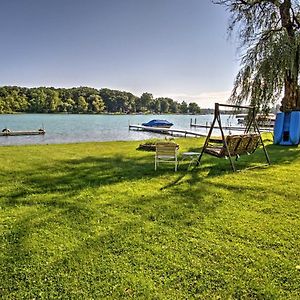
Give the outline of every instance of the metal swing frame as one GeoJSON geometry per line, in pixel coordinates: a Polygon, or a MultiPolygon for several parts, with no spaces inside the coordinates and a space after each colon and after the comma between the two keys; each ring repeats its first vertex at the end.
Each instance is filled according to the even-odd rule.
{"type": "MultiPolygon", "coordinates": [[[[211,140],[211,135],[214,128],[220,128],[222,140],[218,141],[223,144],[222,149],[223,150],[220,156],[216,155],[214,156],[221,157],[228,157],[230,162],[231,167],[233,172],[237,171],[233,160],[233,156],[236,156],[236,160],[239,156],[239,154],[245,154],[243,153],[236,153],[230,149],[229,150],[228,144],[228,140],[225,136],[222,126],[220,111],[220,107],[225,107],[239,109],[248,109],[250,112],[249,117],[249,121],[248,121],[243,135],[239,135],[242,137],[248,135],[252,125],[254,130],[259,136],[259,141],[263,147],[263,149],[268,166],[271,164],[270,159],[265,146],[263,142],[259,128],[256,119],[256,111],[255,107],[251,106],[241,106],[237,105],[223,104],[215,103],[214,118],[204,144],[204,145],[197,161],[197,166],[199,166],[204,152],[212,154],[206,151],[211,140]],[[214,127],[217,121],[218,127],[214,127]]],[[[252,152],[253,153],[258,145],[258,142],[256,146],[252,152]]],[[[238,144],[233,146],[237,149],[238,144]]]]}

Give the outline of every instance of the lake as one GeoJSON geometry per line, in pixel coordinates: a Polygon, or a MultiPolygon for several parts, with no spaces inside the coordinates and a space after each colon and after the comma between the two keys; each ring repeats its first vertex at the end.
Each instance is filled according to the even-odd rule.
{"type": "MultiPolygon", "coordinates": [[[[37,144],[71,143],[93,141],[115,141],[138,140],[143,140],[163,136],[155,133],[136,131],[129,131],[128,124],[139,124],[150,121],[152,119],[165,119],[175,124],[172,128],[181,129],[185,129],[207,134],[208,130],[204,129],[190,129],[190,119],[197,120],[197,124],[204,124],[212,121],[214,115],[111,115],[57,114],[17,114],[7,115],[0,115],[0,130],[8,127],[11,131],[18,130],[36,130],[40,128],[45,128],[47,134],[35,136],[22,136],[0,137],[0,145],[37,144]]],[[[226,124],[229,120],[229,116],[222,115],[222,118],[226,124]]],[[[229,122],[236,123],[235,118],[231,118],[229,122]]]]}

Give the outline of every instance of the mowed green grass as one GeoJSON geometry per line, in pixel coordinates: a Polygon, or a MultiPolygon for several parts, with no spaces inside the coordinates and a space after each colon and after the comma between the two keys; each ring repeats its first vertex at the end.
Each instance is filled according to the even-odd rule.
{"type": "MultiPolygon", "coordinates": [[[[269,144],[267,148],[272,162],[271,166],[252,169],[232,173],[228,160],[214,158],[205,154],[201,167],[186,172],[187,164],[181,164],[177,173],[173,172],[173,165],[163,164],[154,172],[154,153],[137,151],[138,142],[104,142],[78,144],[0,147],[0,299],[179,299],[300,299],[300,223],[299,219],[300,201],[300,148],[276,146],[269,144]]],[[[242,169],[265,162],[264,152],[260,149],[250,156],[243,156],[236,165],[242,169]]],[[[203,143],[204,139],[178,139],[180,151],[199,150],[203,143]]]]}

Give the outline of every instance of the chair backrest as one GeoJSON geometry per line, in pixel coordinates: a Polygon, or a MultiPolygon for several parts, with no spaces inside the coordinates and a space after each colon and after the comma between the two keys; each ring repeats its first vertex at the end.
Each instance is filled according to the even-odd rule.
{"type": "Polygon", "coordinates": [[[178,145],[176,143],[168,142],[157,142],[156,145],[156,155],[159,156],[174,156],[174,158],[177,154],[178,145]]]}

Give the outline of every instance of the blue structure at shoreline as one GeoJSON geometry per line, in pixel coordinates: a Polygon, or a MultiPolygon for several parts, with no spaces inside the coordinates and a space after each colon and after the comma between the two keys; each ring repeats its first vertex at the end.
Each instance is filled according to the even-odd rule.
{"type": "Polygon", "coordinates": [[[300,141],[300,111],[294,111],[290,112],[281,112],[276,115],[276,120],[274,130],[274,144],[285,145],[298,145],[300,141]]]}

